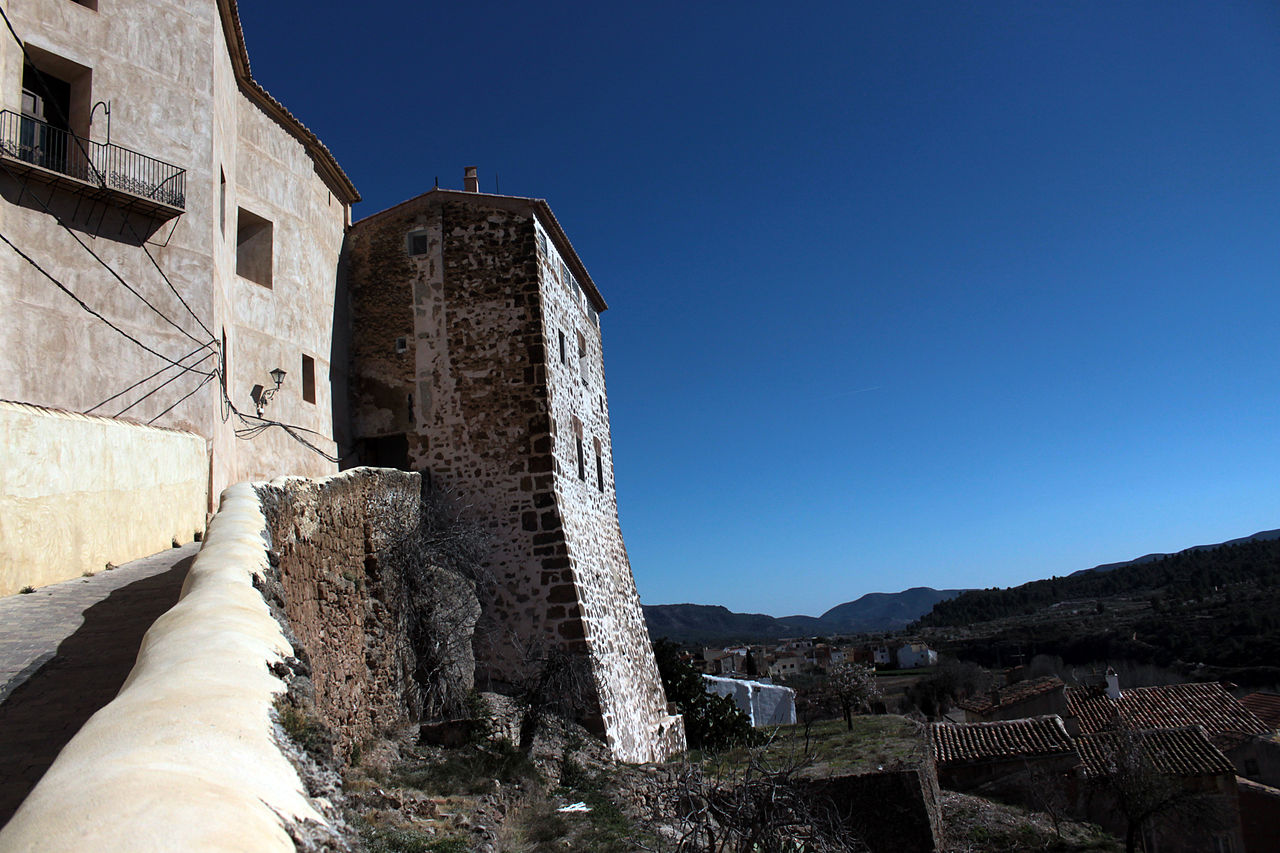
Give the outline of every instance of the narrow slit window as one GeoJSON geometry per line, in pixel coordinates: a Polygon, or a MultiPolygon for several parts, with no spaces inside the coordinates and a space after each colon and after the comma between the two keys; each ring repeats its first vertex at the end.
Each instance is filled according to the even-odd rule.
{"type": "Polygon", "coordinates": [[[593,442],[595,454],[596,476],[598,490],[603,491],[604,487],[602,454],[600,441],[599,438],[593,438],[593,442]]]}
{"type": "Polygon", "coordinates": [[[225,236],[226,232],[226,184],[225,173],[220,167],[220,184],[219,207],[219,222],[222,235],[225,236]]]}
{"type": "Polygon", "coordinates": [[[563,331],[558,331],[559,339],[559,354],[560,362],[563,366],[567,364],[566,346],[565,336],[563,331]]]}
{"type": "Polygon", "coordinates": [[[304,354],[302,357],[302,395],[305,402],[316,403],[315,371],[314,359],[304,354]]]}
{"type": "Polygon", "coordinates": [[[585,459],[583,437],[583,429],[582,422],[575,416],[573,420],[573,425],[576,442],[577,466],[579,480],[586,480],[585,459]]]}

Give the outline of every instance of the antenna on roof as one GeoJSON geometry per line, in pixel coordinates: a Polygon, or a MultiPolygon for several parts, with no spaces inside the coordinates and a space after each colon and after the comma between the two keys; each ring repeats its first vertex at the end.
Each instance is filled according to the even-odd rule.
{"type": "Polygon", "coordinates": [[[495,172],[495,195],[501,195],[500,190],[499,181],[499,177],[497,172],[495,172]]]}
{"type": "Polygon", "coordinates": [[[439,189],[439,180],[437,175],[435,178],[435,182],[434,187],[435,189],[439,189]]]}

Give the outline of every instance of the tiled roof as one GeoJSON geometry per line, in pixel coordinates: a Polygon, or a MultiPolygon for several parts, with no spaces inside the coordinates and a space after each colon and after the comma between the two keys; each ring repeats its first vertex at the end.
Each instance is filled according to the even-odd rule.
{"type": "Polygon", "coordinates": [[[1051,715],[1008,721],[969,723],[935,723],[930,725],[930,739],[936,761],[941,764],[1069,753],[1073,750],[1072,742],[1060,717],[1051,715]]]}
{"type": "Polygon", "coordinates": [[[1266,725],[1272,730],[1280,729],[1280,694],[1265,692],[1255,692],[1244,697],[1240,700],[1243,705],[1251,711],[1266,725]]]}
{"type": "Polygon", "coordinates": [[[1064,687],[1064,682],[1056,676],[1047,676],[1015,683],[999,690],[995,701],[989,696],[975,696],[958,703],[958,707],[980,714],[986,714],[998,708],[1014,705],[1040,695],[1052,692],[1064,687]]]}
{"type": "Polygon", "coordinates": [[[1122,690],[1119,700],[1111,699],[1105,692],[1094,689],[1074,688],[1067,690],[1068,709],[1078,720],[1081,733],[1088,734],[1103,731],[1113,726],[1118,719],[1128,726],[1137,729],[1152,729],[1200,726],[1220,748],[1229,748],[1249,736],[1270,731],[1264,722],[1217,683],[1169,685],[1122,690]]]}
{"type": "MultiPolygon", "coordinates": [[[[1140,739],[1140,747],[1157,773],[1177,776],[1201,776],[1228,773],[1234,775],[1234,766],[1209,739],[1199,726],[1181,728],[1159,729],[1131,732],[1140,739]]],[[[1129,732],[1106,731],[1090,734],[1083,734],[1074,741],[1087,776],[1107,776],[1109,766],[1114,766],[1117,751],[1123,748],[1123,739],[1129,732]]]]}

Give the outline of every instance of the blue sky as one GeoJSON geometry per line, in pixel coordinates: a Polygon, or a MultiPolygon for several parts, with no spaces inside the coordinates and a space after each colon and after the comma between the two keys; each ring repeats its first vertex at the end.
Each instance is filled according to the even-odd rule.
{"type": "Polygon", "coordinates": [[[813,615],[870,591],[1007,584],[1280,527],[1280,11],[1273,2],[987,2],[534,4],[242,1],[241,12],[255,76],[326,141],[364,196],[357,219],[440,184],[460,188],[463,165],[479,165],[482,189],[548,199],[611,307],[602,317],[621,520],[643,601],[717,603],[739,611],[813,615]]]}

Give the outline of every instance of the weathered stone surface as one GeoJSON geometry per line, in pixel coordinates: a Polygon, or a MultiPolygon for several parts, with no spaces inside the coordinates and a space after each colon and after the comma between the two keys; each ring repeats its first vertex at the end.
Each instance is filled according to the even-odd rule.
{"type": "Polygon", "coordinates": [[[378,732],[450,711],[473,686],[474,659],[470,641],[480,609],[471,584],[463,578],[424,562],[419,474],[363,467],[321,480],[285,479],[257,487],[268,523],[272,565],[264,593],[283,613],[295,644],[308,658],[317,714],[337,732],[339,757],[349,756],[353,747],[378,732]]]}
{"type": "Polygon", "coordinates": [[[534,200],[436,190],[355,224],[348,238],[348,280],[358,349],[352,354],[351,391],[357,444],[368,459],[403,441],[404,467],[420,471],[468,505],[470,518],[489,527],[492,536],[487,568],[496,582],[484,598],[484,612],[476,646],[483,686],[509,690],[527,677],[531,652],[550,644],[587,658],[592,675],[586,725],[604,734],[615,756],[630,761],[658,760],[684,747],[683,722],[668,713],[618,522],[598,313],[605,305],[545,203],[534,200]],[[425,236],[427,252],[408,255],[409,234],[425,236]],[[408,341],[406,352],[395,353],[395,338],[408,341]]]}

